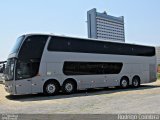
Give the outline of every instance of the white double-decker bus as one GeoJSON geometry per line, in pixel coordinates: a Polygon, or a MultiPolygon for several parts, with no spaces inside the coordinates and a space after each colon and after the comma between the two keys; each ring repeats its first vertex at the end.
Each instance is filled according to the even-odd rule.
{"type": "Polygon", "coordinates": [[[48,95],[54,95],[61,91],[67,94],[73,93],[77,90],[81,90],[90,88],[103,87],[120,86],[123,88],[127,88],[128,86],[139,87],[143,83],[148,83],[156,81],[157,77],[156,72],[156,64],[155,47],[149,46],[130,44],[98,40],[91,39],[77,38],[47,34],[26,34],[18,38],[16,43],[11,53],[8,58],[5,73],[5,88],[7,92],[14,95],[27,94],[40,93],[44,93],[48,95]]]}

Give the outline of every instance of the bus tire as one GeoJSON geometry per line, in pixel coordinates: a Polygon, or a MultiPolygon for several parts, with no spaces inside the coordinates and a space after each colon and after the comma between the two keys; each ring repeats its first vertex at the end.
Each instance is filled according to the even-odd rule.
{"type": "Polygon", "coordinates": [[[68,80],[64,82],[62,86],[62,92],[66,94],[71,94],[75,92],[76,92],[77,88],[77,85],[75,81],[73,80],[68,80]]]}
{"type": "Polygon", "coordinates": [[[127,88],[129,85],[129,79],[126,77],[122,77],[122,79],[120,81],[120,87],[123,88],[127,88]]]}
{"type": "Polygon", "coordinates": [[[49,81],[45,83],[43,90],[45,95],[49,95],[50,96],[55,95],[59,92],[60,88],[59,84],[57,83],[59,82],[53,81],[49,81]]]}
{"type": "Polygon", "coordinates": [[[136,88],[140,86],[140,78],[138,76],[134,76],[132,80],[132,87],[136,88]]]}

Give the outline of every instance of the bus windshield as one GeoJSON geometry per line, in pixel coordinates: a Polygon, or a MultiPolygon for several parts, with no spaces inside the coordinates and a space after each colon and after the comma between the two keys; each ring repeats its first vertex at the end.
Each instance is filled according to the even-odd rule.
{"type": "Polygon", "coordinates": [[[15,64],[15,60],[13,57],[12,59],[8,59],[7,62],[5,72],[4,71],[5,76],[5,80],[13,80],[14,78],[14,74],[15,64]]]}
{"type": "Polygon", "coordinates": [[[17,53],[18,51],[19,50],[24,38],[24,36],[20,36],[16,41],[16,43],[11,51],[11,53],[17,53]]]}
{"type": "Polygon", "coordinates": [[[38,73],[39,68],[41,59],[43,52],[48,36],[40,35],[33,35],[26,37],[26,38],[21,46],[21,47],[18,53],[18,58],[17,58],[15,74],[16,74],[15,76],[15,80],[24,79],[30,78],[36,76],[38,73]]]}

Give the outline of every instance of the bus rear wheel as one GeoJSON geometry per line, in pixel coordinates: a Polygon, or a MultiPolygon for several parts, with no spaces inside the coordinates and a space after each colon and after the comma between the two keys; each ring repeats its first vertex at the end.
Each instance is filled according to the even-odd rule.
{"type": "Polygon", "coordinates": [[[44,94],[49,95],[54,95],[58,93],[60,89],[60,88],[57,82],[52,81],[48,81],[50,82],[45,83],[44,88],[44,94]]]}
{"type": "Polygon", "coordinates": [[[125,77],[123,77],[120,82],[120,87],[123,88],[127,88],[129,85],[129,80],[125,77]]]}
{"type": "Polygon", "coordinates": [[[76,84],[74,81],[67,81],[63,83],[62,88],[62,92],[66,94],[70,94],[74,93],[77,89],[76,84]]]}
{"type": "Polygon", "coordinates": [[[133,77],[132,82],[132,87],[135,87],[136,88],[140,86],[140,78],[138,77],[133,77]]]}

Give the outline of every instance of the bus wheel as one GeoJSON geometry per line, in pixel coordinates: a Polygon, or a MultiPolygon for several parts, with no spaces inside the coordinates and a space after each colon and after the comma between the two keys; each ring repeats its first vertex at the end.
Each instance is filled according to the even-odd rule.
{"type": "Polygon", "coordinates": [[[123,77],[120,82],[120,87],[123,88],[127,88],[129,85],[129,80],[125,77],[123,77]]]}
{"type": "Polygon", "coordinates": [[[139,87],[140,85],[140,79],[137,75],[137,77],[133,77],[132,82],[132,87],[139,87]]]}
{"type": "Polygon", "coordinates": [[[68,94],[74,93],[77,89],[77,87],[76,82],[69,80],[67,81],[65,81],[62,86],[62,89],[63,93],[68,94]]]}
{"type": "Polygon", "coordinates": [[[44,86],[44,94],[49,95],[54,95],[58,93],[60,89],[59,84],[57,82],[53,81],[48,81],[50,82],[46,82],[44,86]]]}

